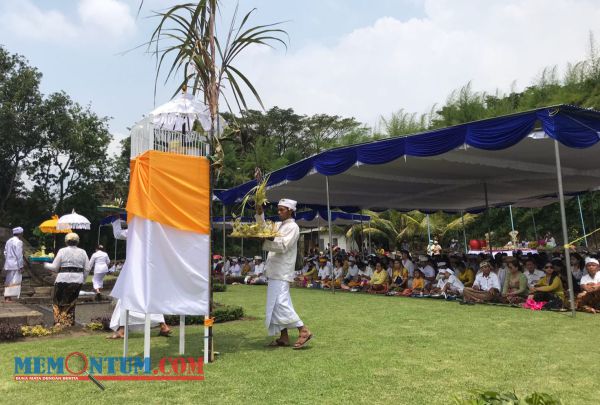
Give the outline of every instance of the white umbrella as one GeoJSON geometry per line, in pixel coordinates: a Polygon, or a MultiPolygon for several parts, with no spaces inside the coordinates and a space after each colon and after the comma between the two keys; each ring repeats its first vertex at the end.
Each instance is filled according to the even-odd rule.
{"type": "Polygon", "coordinates": [[[66,229],[70,229],[74,230],[79,229],[86,230],[90,230],[91,224],[89,220],[83,216],[76,213],[74,209],[73,209],[71,214],[64,215],[58,219],[57,226],[57,230],[66,229]]]}
{"type": "MultiPolygon", "coordinates": [[[[168,102],[154,109],[149,115],[150,120],[156,127],[176,131],[182,131],[184,126],[187,131],[191,130],[195,120],[199,121],[201,125],[206,132],[210,131],[211,121],[209,107],[190,94],[182,93],[168,102]]],[[[222,117],[219,116],[219,131],[222,131],[226,124],[222,117]]]]}

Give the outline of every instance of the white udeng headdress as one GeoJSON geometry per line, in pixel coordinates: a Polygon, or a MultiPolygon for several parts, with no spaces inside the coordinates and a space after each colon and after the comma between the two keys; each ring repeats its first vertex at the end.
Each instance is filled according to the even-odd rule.
{"type": "Polygon", "coordinates": [[[296,211],[297,201],[296,201],[289,199],[283,198],[285,199],[281,199],[278,203],[278,206],[283,206],[288,208],[292,210],[292,211],[296,211]]]}

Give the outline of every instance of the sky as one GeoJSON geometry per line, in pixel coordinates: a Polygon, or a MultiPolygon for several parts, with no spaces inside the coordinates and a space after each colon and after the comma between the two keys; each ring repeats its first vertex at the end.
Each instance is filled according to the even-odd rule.
{"type": "MultiPolygon", "coordinates": [[[[590,0],[239,0],[240,14],[256,9],[250,21],[252,25],[281,22],[289,37],[287,49],[283,46],[251,48],[237,60],[237,65],[255,85],[267,109],[274,106],[293,109],[300,114],[328,113],[355,118],[370,126],[376,126],[381,116],[388,117],[395,111],[426,112],[435,104],[444,104],[450,92],[471,81],[475,90],[488,92],[520,90],[532,83],[545,67],[556,65],[563,71],[567,63],[584,59],[588,55],[590,31],[600,38],[600,1],[590,0]]],[[[118,140],[125,136],[132,125],[155,107],[169,100],[177,84],[160,80],[154,97],[156,61],[141,45],[148,40],[157,23],[151,13],[177,3],[169,0],[145,0],[138,15],[139,0],[0,0],[0,44],[10,51],[24,56],[43,73],[42,93],[64,91],[80,104],[89,105],[98,115],[111,117],[110,129],[115,139],[110,151],[116,152],[118,140]]],[[[220,26],[226,27],[237,1],[223,0],[220,26]]]]}

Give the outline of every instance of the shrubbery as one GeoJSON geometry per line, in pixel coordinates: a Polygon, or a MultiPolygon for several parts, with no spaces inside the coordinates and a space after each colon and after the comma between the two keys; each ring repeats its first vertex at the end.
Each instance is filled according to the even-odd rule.
{"type": "MultiPolygon", "coordinates": [[[[236,320],[241,318],[245,315],[242,306],[225,305],[216,303],[214,309],[211,315],[214,319],[214,323],[219,323],[236,320]]],[[[204,325],[204,316],[186,316],[185,321],[185,325],[204,325]]],[[[165,322],[169,325],[179,325],[179,315],[167,315],[165,318],[165,322]]]]}
{"type": "Polygon", "coordinates": [[[13,325],[3,322],[0,325],[0,341],[13,341],[24,336],[21,330],[21,326],[17,325],[13,325]]]}

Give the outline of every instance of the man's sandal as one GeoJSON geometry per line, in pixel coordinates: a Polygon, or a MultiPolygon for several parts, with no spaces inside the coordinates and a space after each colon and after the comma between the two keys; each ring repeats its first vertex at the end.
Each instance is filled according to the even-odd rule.
{"type": "Polygon", "coordinates": [[[312,333],[305,337],[300,336],[294,345],[293,348],[295,350],[303,348],[313,336],[313,334],[312,333]]]}
{"type": "Polygon", "coordinates": [[[122,339],[123,337],[123,336],[117,333],[114,333],[114,334],[106,336],[106,339],[110,339],[115,340],[122,339]]]}
{"type": "Polygon", "coordinates": [[[172,334],[172,330],[170,329],[168,330],[160,330],[159,332],[159,336],[168,337],[170,337],[172,334]]]}

